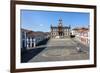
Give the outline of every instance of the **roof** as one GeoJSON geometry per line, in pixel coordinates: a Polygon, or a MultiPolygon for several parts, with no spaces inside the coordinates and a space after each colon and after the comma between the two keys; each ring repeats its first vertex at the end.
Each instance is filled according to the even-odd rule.
{"type": "Polygon", "coordinates": [[[74,28],[73,30],[77,31],[78,32],[85,32],[89,31],[89,28],[82,27],[80,28],[74,28]]]}
{"type": "MultiPolygon", "coordinates": [[[[67,29],[71,27],[65,26],[61,27],[65,29],[67,29]]],[[[53,26],[51,28],[57,29],[59,27],[53,26]]]]}
{"type": "Polygon", "coordinates": [[[28,32],[32,30],[29,30],[21,28],[21,32],[28,32]]]}
{"type": "Polygon", "coordinates": [[[26,32],[27,36],[30,37],[34,37],[32,38],[39,36],[45,36],[49,34],[48,32],[35,31],[23,29],[21,29],[22,32],[26,32]]]}

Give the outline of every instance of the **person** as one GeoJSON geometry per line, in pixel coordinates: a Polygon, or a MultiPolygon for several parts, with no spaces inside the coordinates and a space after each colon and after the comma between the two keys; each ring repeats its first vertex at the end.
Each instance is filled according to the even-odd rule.
{"type": "Polygon", "coordinates": [[[78,52],[82,52],[82,49],[79,45],[79,43],[77,48],[76,46],[76,48],[78,52]]]}

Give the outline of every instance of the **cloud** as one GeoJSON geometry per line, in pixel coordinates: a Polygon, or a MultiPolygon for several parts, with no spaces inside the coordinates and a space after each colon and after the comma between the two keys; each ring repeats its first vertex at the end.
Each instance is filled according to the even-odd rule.
{"type": "Polygon", "coordinates": [[[41,27],[44,25],[42,24],[38,25],[41,27]]]}

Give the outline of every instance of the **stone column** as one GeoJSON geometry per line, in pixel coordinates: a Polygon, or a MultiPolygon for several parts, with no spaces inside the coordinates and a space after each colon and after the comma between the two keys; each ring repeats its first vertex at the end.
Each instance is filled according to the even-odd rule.
{"type": "Polygon", "coordinates": [[[26,46],[24,46],[26,49],[27,45],[27,39],[26,32],[24,32],[24,38],[25,36],[24,41],[24,45],[26,46]]]}
{"type": "Polygon", "coordinates": [[[34,47],[36,47],[36,39],[35,38],[33,39],[34,43],[34,47]]]}
{"type": "Polygon", "coordinates": [[[28,49],[29,46],[29,39],[27,37],[27,44],[26,45],[28,49]]]}
{"type": "Polygon", "coordinates": [[[32,38],[30,38],[30,47],[32,47],[32,38]]]}

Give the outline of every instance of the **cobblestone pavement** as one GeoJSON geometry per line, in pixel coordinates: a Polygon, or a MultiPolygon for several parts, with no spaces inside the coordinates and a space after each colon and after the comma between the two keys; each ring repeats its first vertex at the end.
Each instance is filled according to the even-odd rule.
{"type": "Polygon", "coordinates": [[[66,39],[50,39],[47,44],[46,46],[47,46],[44,50],[30,60],[28,61],[31,62],[40,62],[55,61],[61,61],[76,60],[84,60],[89,59],[89,47],[86,46],[74,39],[68,38],[66,39]],[[80,46],[82,51],[80,52],[78,52],[76,48],[78,48],[76,47],[80,46]]]}

